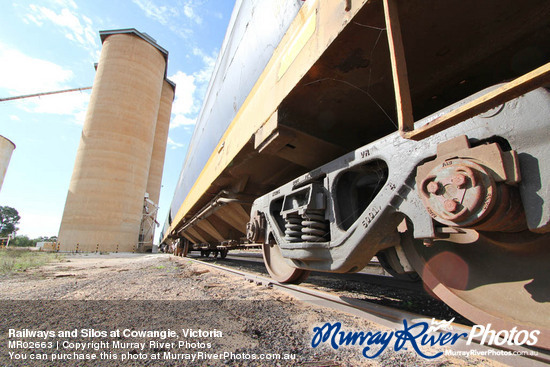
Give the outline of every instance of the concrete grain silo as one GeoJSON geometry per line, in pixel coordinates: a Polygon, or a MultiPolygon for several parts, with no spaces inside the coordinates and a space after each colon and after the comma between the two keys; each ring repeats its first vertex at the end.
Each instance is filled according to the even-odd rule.
{"type": "Polygon", "coordinates": [[[12,153],[15,148],[15,144],[8,139],[0,135],[0,189],[1,189],[6,172],[11,158],[12,153]]]}
{"type": "Polygon", "coordinates": [[[133,251],[137,249],[142,219],[144,198],[147,187],[162,91],[165,79],[168,53],[150,37],[132,29],[99,32],[103,45],[75,163],[59,234],[60,251],[97,251],[133,251]]]}
{"type": "Polygon", "coordinates": [[[146,195],[147,197],[144,202],[143,220],[141,226],[139,242],[142,249],[147,251],[152,248],[156,221],[165,156],[171,113],[175,92],[175,84],[168,80],[164,80],[163,85],[157,119],[155,135],[147,183],[146,195]]]}

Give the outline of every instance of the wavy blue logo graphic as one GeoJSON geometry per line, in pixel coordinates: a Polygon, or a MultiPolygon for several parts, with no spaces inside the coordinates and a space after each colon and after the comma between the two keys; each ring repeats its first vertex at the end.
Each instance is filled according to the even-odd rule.
{"type": "Polygon", "coordinates": [[[468,338],[468,333],[454,333],[448,330],[447,326],[453,321],[436,323],[432,322],[431,326],[426,322],[421,322],[414,324],[408,324],[407,320],[403,320],[403,330],[392,331],[388,332],[354,331],[342,331],[342,326],[340,322],[330,323],[326,323],[322,326],[313,328],[314,333],[311,344],[314,349],[322,343],[326,343],[336,350],[343,346],[363,346],[362,354],[365,358],[372,359],[381,355],[389,345],[393,344],[393,350],[398,351],[405,349],[409,346],[420,356],[426,359],[433,359],[441,356],[444,352],[439,352],[433,355],[426,354],[422,351],[422,347],[427,346],[436,346],[453,345],[461,338],[468,338]],[[432,334],[430,333],[437,330],[442,329],[446,331],[438,334],[432,334]]]}

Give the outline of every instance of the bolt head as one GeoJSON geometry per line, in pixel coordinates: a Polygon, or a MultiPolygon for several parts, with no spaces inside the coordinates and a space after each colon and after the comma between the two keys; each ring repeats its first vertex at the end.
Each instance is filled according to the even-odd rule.
{"type": "Polygon", "coordinates": [[[445,200],[444,205],[445,210],[449,212],[454,213],[457,211],[458,207],[458,203],[454,200],[445,200]]]}
{"type": "Polygon", "coordinates": [[[439,182],[435,181],[431,181],[433,182],[428,183],[427,188],[428,192],[432,194],[436,194],[438,191],[440,187],[440,186],[439,182]]]}
{"type": "Polygon", "coordinates": [[[467,182],[467,179],[465,175],[461,174],[456,174],[456,175],[452,177],[451,182],[456,186],[459,188],[463,188],[467,182]]]}

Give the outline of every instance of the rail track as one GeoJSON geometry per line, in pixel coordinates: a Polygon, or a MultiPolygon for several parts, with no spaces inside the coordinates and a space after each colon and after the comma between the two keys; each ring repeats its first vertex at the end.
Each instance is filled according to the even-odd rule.
{"type": "MultiPolygon", "coordinates": [[[[372,275],[373,270],[377,272],[375,263],[368,267],[363,272],[352,274],[334,274],[312,273],[307,282],[300,285],[284,284],[275,281],[268,276],[261,259],[253,255],[249,254],[244,256],[232,255],[223,260],[213,258],[187,257],[184,261],[189,261],[242,277],[244,281],[254,283],[259,286],[263,286],[280,290],[300,300],[316,305],[348,313],[389,328],[402,329],[404,319],[411,323],[415,323],[424,321],[430,323],[433,318],[440,320],[448,320],[455,317],[456,322],[452,323],[453,332],[471,333],[472,323],[449,309],[443,302],[433,299],[432,302],[438,307],[442,308],[443,312],[437,313],[431,308],[427,310],[417,307],[402,307],[408,303],[402,299],[396,303],[385,302],[383,298],[376,299],[365,297],[352,286],[347,290],[343,289],[341,282],[356,282],[367,283],[369,287],[383,287],[386,291],[391,288],[398,289],[400,297],[404,298],[414,293],[419,293],[423,296],[429,296],[422,286],[420,282],[407,282],[380,275],[372,275]],[[403,295],[404,289],[410,292],[403,295]],[[326,282],[333,282],[332,286],[326,282]],[[444,316],[439,318],[436,314],[444,316]]],[[[452,346],[453,350],[466,352],[473,350],[480,353],[486,353],[487,358],[513,366],[539,367],[550,365],[550,352],[540,349],[529,349],[524,347],[510,346],[490,347],[480,344],[479,338],[473,338],[476,344],[466,345],[465,340],[452,346]],[[525,353],[520,355],[500,355],[504,351],[519,353],[525,353]],[[528,354],[535,351],[536,355],[528,354]]]]}
{"type": "MultiPolygon", "coordinates": [[[[472,324],[469,320],[465,319],[442,302],[433,298],[423,287],[422,282],[410,282],[383,275],[387,274],[377,262],[372,262],[360,272],[345,274],[330,274],[319,272],[313,272],[301,286],[308,289],[329,293],[344,298],[366,301],[372,304],[390,307],[407,312],[424,314],[425,316],[448,320],[454,318],[458,322],[468,325],[472,324]]],[[[210,257],[203,258],[191,252],[190,256],[204,263],[215,264],[258,276],[269,278],[268,274],[260,254],[246,253],[231,253],[223,260],[210,257]]]]}

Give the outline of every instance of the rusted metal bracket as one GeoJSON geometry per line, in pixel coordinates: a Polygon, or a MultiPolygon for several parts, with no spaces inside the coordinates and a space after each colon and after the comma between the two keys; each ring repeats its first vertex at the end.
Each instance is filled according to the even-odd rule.
{"type": "Polygon", "coordinates": [[[400,133],[411,131],[414,129],[414,122],[407,69],[400,25],[397,8],[396,0],[383,0],[386,26],[391,62],[396,104],[398,121],[398,125],[400,133]]]}
{"type": "Polygon", "coordinates": [[[540,67],[466,104],[436,119],[417,129],[410,131],[406,131],[400,130],[400,134],[405,138],[415,140],[420,140],[475,116],[542,86],[550,84],[550,62],[540,67]]]}
{"type": "Polygon", "coordinates": [[[404,139],[421,140],[425,138],[498,106],[544,85],[550,85],[550,62],[462,106],[439,117],[419,128],[415,129],[413,113],[404,48],[398,15],[397,0],[383,0],[388,41],[389,45],[397,112],[399,133],[404,139]]]}

